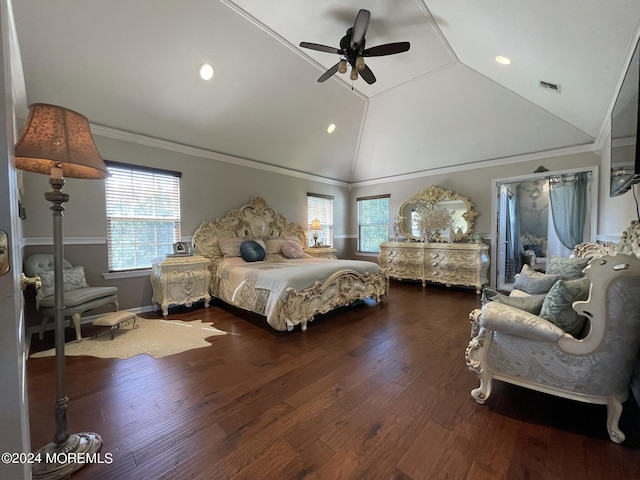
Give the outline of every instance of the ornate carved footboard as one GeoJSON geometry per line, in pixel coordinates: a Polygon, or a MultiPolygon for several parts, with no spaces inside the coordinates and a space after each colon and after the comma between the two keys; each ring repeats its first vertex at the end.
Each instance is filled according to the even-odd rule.
{"type": "MultiPolygon", "coordinates": [[[[193,237],[193,243],[197,253],[210,259],[211,282],[209,282],[211,296],[223,299],[217,274],[218,266],[223,257],[219,243],[219,239],[231,237],[248,238],[266,238],[271,237],[296,238],[302,246],[306,246],[306,237],[302,227],[286,220],[283,216],[270,208],[262,198],[256,197],[248,204],[229,212],[225,217],[214,222],[203,222],[196,231],[193,237]]],[[[383,268],[377,273],[362,274],[352,269],[346,268],[335,273],[324,281],[317,281],[311,287],[298,291],[291,288],[287,289],[287,297],[277,312],[277,325],[286,325],[286,330],[291,330],[300,323],[302,331],[306,330],[308,322],[313,320],[314,316],[349,304],[355,301],[370,298],[380,301],[386,292],[387,282],[383,268]]]]}
{"type": "Polygon", "coordinates": [[[385,293],[386,283],[384,270],[377,274],[366,274],[362,275],[354,271],[346,270],[334,274],[324,282],[317,282],[311,287],[299,292],[288,288],[288,297],[281,311],[284,320],[287,324],[292,326],[300,324],[303,332],[307,329],[307,323],[312,320],[317,313],[326,313],[336,308],[346,306],[355,301],[370,298],[380,301],[385,293]]]}

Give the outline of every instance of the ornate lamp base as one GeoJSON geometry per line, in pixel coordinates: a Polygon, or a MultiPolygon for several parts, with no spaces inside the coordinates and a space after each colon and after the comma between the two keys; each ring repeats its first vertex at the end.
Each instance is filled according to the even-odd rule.
{"type": "Polygon", "coordinates": [[[103,442],[100,434],[89,432],[81,432],[83,433],[71,434],[65,442],[61,444],[57,444],[52,442],[38,450],[35,455],[39,455],[40,461],[34,464],[32,470],[32,479],[56,480],[65,478],[83,467],[88,463],[92,463],[93,458],[100,449],[103,442]]]}

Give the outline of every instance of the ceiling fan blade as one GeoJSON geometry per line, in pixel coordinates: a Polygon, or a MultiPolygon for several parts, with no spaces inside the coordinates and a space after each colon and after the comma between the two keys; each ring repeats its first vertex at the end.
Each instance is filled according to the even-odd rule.
{"type": "Polygon", "coordinates": [[[327,46],[319,44],[307,42],[301,42],[300,47],[306,48],[327,53],[342,54],[341,50],[334,47],[327,46]]]}
{"type": "Polygon", "coordinates": [[[325,81],[332,76],[338,71],[339,66],[339,62],[325,72],[322,76],[318,78],[317,82],[323,82],[325,81]]]}
{"type": "Polygon", "coordinates": [[[352,49],[361,44],[366,33],[368,26],[370,18],[370,12],[364,9],[360,9],[358,13],[353,27],[350,45],[352,49]]]}
{"type": "Polygon", "coordinates": [[[395,54],[405,52],[410,49],[410,42],[395,42],[376,46],[366,49],[362,53],[362,57],[382,56],[395,54]]]}
{"type": "Polygon", "coordinates": [[[364,68],[358,72],[362,79],[364,79],[368,84],[372,84],[376,82],[376,78],[372,71],[371,70],[366,64],[364,68]]]}

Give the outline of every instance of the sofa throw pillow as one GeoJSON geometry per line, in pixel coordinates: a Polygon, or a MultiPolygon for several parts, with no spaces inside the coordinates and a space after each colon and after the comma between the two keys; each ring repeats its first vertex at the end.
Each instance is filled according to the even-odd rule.
{"type": "Polygon", "coordinates": [[[509,295],[509,296],[514,297],[525,297],[532,296],[532,295],[528,293],[518,289],[513,288],[509,295]]]}
{"type": "MultiPolygon", "coordinates": [[[[74,290],[80,288],[84,288],[89,286],[86,281],[84,267],[82,266],[76,266],[76,267],[65,269],[63,271],[63,277],[64,291],[74,290]]],[[[53,295],[55,291],[54,286],[54,271],[44,271],[37,274],[41,280],[40,296],[43,298],[53,295]]]]}
{"type": "Polygon", "coordinates": [[[583,270],[587,265],[591,259],[591,257],[585,258],[578,258],[560,257],[552,256],[547,266],[546,273],[559,276],[566,280],[575,279],[580,278],[584,276],[583,270]]]}
{"type": "Polygon", "coordinates": [[[533,295],[547,293],[551,288],[560,278],[558,275],[554,275],[538,272],[528,265],[524,265],[521,272],[516,276],[513,288],[520,290],[533,295]]]}
{"type": "Polygon", "coordinates": [[[568,280],[559,280],[550,290],[547,294],[542,306],[539,316],[553,323],[568,333],[577,338],[583,330],[585,326],[586,318],[578,314],[572,307],[573,302],[587,300],[591,283],[589,279],[585,277],[580,279],[568,280]]]}
{"type": "Polygon", "coordinates": [[[293,240],[284,240],[282,243],[282,254],[286,257],[290,259],[295,259],[304,257],[304,251],[301,245],[297,241],[293,240]]]}
{"type": "Polygon", "coordinates": [[[240,257],[240,246],[244,240],[242,238],[234,237],[229,237],[225,238],[220,238],[218,242],[222,253],[225,258],[240,257]]]}
{"type": "Polygon", "coordinates": [[[525,296],[508,296],[487,287],[484,291],[484,296],[483,303],[494,301],[502,304],[509,305],[524,311],[537,315],[539,314],[545,298],[545,294],[525,296]]]}
{"type": "Polygon", "coordinates": [[[265,250],[257,241],[251,240],[246,240],[241,243],[240,248],[240,256],[244,261],[249,262],[263,261],[265,257],[265,250]]]}

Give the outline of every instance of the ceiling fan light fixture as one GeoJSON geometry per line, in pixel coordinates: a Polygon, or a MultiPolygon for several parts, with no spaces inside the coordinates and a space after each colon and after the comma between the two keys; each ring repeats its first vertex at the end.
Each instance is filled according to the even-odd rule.
{"type": "Polygon", "coordinates": [[[347,29],[346,35],[341,38],[339,43],[340,48],[309,42],[300,42],[300,47],[322,52],[340,55],[339,61],[318,78],[317,82],[324,82],[336,73],[346,73],[349,64],[352,68],[350,75],[352,81],[356,81],[360,75],[366,83],[370,85],[376,82],[376,78],[370,67],[365,62],[364,57],[378,57],[392,55],[405,52],[410,49],[410,42],[395,42],[379,45],[369,48],[365,48],[366,41],[365,37],[370,19],[370,11],[360,8],[356,17],[355,24],[347,29]]]}
{"type": "Polygon", "coordinates": [[[199,73],[200,77],[204,80],[210,80],[214,75],[214,70],[213,66],[209,63],[204,62],[206,63],[201,64],[199,68],[199,73]]]}

